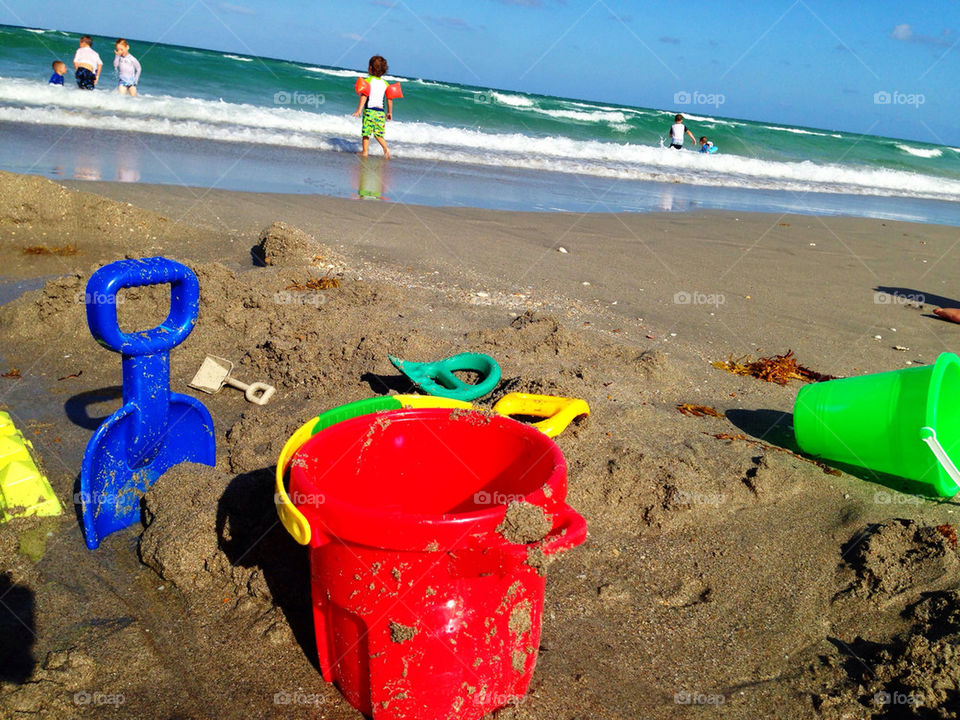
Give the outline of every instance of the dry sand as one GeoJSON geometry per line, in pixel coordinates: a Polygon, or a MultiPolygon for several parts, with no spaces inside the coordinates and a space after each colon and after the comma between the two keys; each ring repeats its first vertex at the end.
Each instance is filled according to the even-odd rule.
{"type": "MultiPolygon", "coordinates": [[[[957,718],[960,706],[960,562],[954,530],[958,505],[899,494],[889,479],[832,472],[794,455],[790,411],[801,382],[780,386],[715,370],[707,361],[793,349],[805,366],[842,376],[928,362],[956,345],[960,328],[931,316],[930,308],[955,301],[958,229],[850,219],[711,213],[675,215],[544,215],[138,186],[82,185],[120,202],[0,172],[0,228],[7,280],[45,279],[43,286],[0,308],[0,376],[0,400],[33,440],[54,488],[69,510],[60,518],[11,522],[0,528],[0,708],[9,718],[360,718],[316,670],[306,554],[275,521],[271,469],[288,434],[323,408],[407,388],[386,358],[432,359],[466,350],[492,353],[502,365],[504,381],[485,406],[512,389],[585,398],[593,415],[557,439],[569,463],[570,502],[590,523],[590,540],[550,564],[538,665],[528,696],[499,719],[625,720],[684,717],[774,718],[957,718]],[[143,500],[143,524],[110,536],[97,552],[86,551],[71,501],[84,445],[100,419],[119,406],[119,358],[94,343],[84,321],[83,289],[92,269],[115,258],[158,254],[188,263],[201,279],[201,312],[195,331],[172,355],[172,388],[182,393],[206,352],[235,360],[238,378],[271,382],[279,391],[267,407],[247,405],[235,390],[201,398],[215,417],[218,466],[180,466],[160,479],[143,500]],[[24,246],[78,244],[76,256],[23,255],[24,246]],[[675,409],[682,402],[714,406],[723,417],[687,417],[675,409]],[[287,289],[323,277],[339,279],[340,286],[317,292],[287,289]],[[258,237],[277,220],[263,246],[270,264],[258,267],[258,237]],[[926,295],[910,304],[881,291],[926,295]]],[[[128,291],[119,310],[123,327],[148,326],[165,314],[158,293],[128,291]]]]}

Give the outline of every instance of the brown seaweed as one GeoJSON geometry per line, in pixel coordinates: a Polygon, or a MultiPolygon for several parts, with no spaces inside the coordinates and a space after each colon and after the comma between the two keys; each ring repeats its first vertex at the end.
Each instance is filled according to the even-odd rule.
{"type": "Polygon", "coordinates": [[[755,361],[746,356],[736,359],[731,356],[727,361],[716,361],[710,364],[716,368],[741,376],[751,376],[767,382],[773,382],[780,385],[785,385],[792,379],[798,379],[807,382],[818,382],[837,379],[837,377],[817,372],[801,365],[797,361],[791,349],[787,353],[770,357],[762,357],[755,361]]]}

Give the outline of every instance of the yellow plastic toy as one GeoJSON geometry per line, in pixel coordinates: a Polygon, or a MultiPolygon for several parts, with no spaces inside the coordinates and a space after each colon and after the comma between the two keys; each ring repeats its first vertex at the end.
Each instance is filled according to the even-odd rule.
{"type": "Polygon", "coordinates": [[[575,418],[591,414],[587,402],[581,399],[516,393],[510,393],[501,398],[493,407],[494,412],[504,416],[523,415],[546,418],[532,425],[549,437],[557,437],[575,418]]]}
{"type": "MultiPolygon", "coordinates": [[[[434,408],[473,409],[473,405],[469,402],[435,396],[397,395],[369,398],[334,408],[314,417],[298,429],[286,442],[278,459],[275,480],[275,498],[278,514],[285,528],[299,544],[308,545],[311,538],[311,529],[308,521],[290,499],[285,487],[284,476],[292,457],[307,440],[325,428],[348,419],[369,413],[406,408],[434,408]]],[[[591,413],[585,400],[518,393],[510,393],[495,404],[493,410],[502,415],[523,415],[546,418],[533,425],[550,438],[557,436],[576,418],[591,413]]]]}
{"type": "Polygon", "coordinates": [[[46,477],[40,473],[29,451],[32,445],[16,428],[8,413],[0,411],[0,522],[5,522],[16,517],[39,516],[54,516],[62,514],[62,507],[55,495],[46,477]]]}

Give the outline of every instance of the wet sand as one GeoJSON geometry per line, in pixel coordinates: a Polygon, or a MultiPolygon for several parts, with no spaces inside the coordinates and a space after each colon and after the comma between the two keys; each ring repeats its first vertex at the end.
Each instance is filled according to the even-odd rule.
{"type": "MultiPolygon", "coordinates": [[[[831,472],[794,454],[790,412],[801,381],[781,386],[716,370],[710,361],[794,351],[804,366],[841,377],[925,363],[954,348],[960,328],[932,316],[934,306],[960,306],[955,274],[960,232],[955,228],[864,220],[733,213],[552,215],[422,207],[371,201],[87,183],[66,189],[40,179],[0,173],[0,220],[5,284],[46,277],[46,283],[0,308],[0,376],[17,367],[19,377],[0,378],[0,401],[32,439],[66,513],[60,518],[16,521],[0,526],[0,647],[0,708],[10,717],[218,718],[360,718],[315,668],[306,554],[275,521],[271,469],[288,434],[318,411],[352,400],[406,389],[386,355],[428,360],[466,350],[491,353],[503,367],[502,387],[484,405],[511,389],[585,398],[593,414],[557,439],[569,464],[570,502],[588,521],[591,538],[550,565],[538,666],[527,698],[499,718],[804,718],[957,717],[960,561],[952,531],[958,504],[917,498],[867,471],[831,472]],[[98,552],[86,551],[71,501],[83,448],[100,419],[119,406],[119,357],[95,345],[84,322],[83,291],[91,270],[114,259],[160,254],[188,263],[201,280],[201,315],[192,336],[172,354],[172,389],[181,392],[207,352],[234,360],[241,379],[270,381],[279,393],[265,408],[248,405],[236,391],[200,397],[213,414],[219,448],[216,468],[181,467],[162,477],[144,499],[144,522],[109,537],[98,552]],[[287,224],[273,265],[256,267],[253,251],[263,230],[277,220],[287,224]],[[75,256],[23,255],[25,246],[77,244],[75,256]],[[713,406],[722,417],[687,417],[676,410],[683,403],[713,406]],[[288,289],[326,275],[341,285],[321,292],[288,289]]],[[[152,291],[135,291],[118,308],[126,328],[162,320],[163,301],[152,291]]]]}

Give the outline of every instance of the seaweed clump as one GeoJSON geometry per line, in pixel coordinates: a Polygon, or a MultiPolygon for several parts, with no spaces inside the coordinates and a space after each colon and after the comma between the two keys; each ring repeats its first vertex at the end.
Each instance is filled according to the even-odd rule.
{"type": "Polygon", "coordinates": [[[836,379],[837,377],[817,372],[801,365],[797,361],[791,349],[787,353],[770,357],[762,357],[755,361],[746,356],[735,360],[731,357],[726,361],[716,361],[711,363],[713,367],[741,376],[750,376],[768,382],[785,385],[792,379],[797,379],[807,382],[819,382],[836,379]]]}

